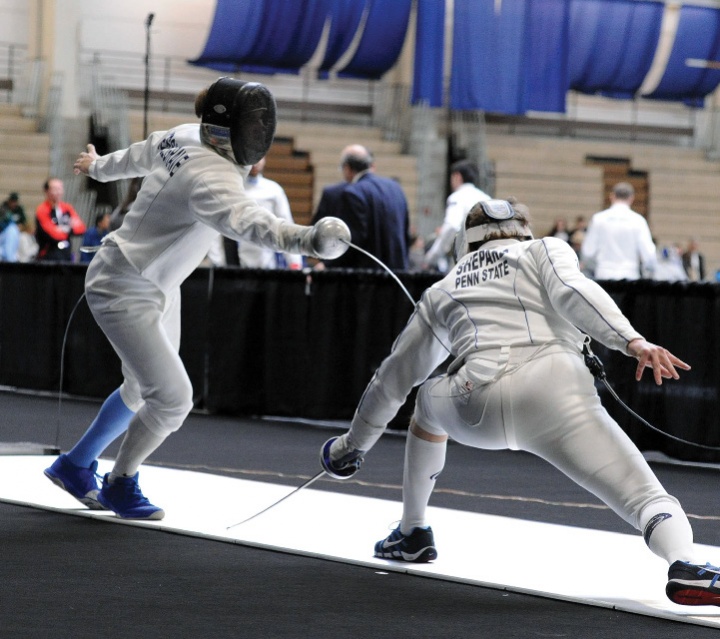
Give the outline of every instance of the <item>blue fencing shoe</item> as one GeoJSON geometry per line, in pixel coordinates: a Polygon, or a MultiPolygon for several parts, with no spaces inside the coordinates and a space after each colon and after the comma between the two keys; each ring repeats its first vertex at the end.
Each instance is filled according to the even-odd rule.
{"type": "Polygon", "coordinates": [[[425,528],[415,527],[409,535],[404,535],[398,526],[387,538],[376,543],[375,548],[375,557],[418,563],[426,563],[437,558],[437,553],[434,543],[434,538],[432,530],[429,526],[425,528]]]}
{"type": "Polygon", "coordinates": [[[166,514],[162,509],[151,504],[147,498],[142,494],[138,482],[139,472],[132,477],[119,477],[109,484],[109,473],[104,476],[101,490],[98,496],[98,500],[105,508],[114,512],[121,518],[128,519],[162,520],[166,514]]]}
{"type": "Polygon", "coordinates": [[[44,470],[44,474],[55,484],[67,492],[89,508],[95,510],[105,509],[98,500],[99,487],[97,480],[98,461],[94,461],[89,468],[83,468],[72,463],[65,454],[61,454],[50,467],[44,470]]]}
{"type": "Polygon", "coordinates": [[[668,575],[669,580],[666,587],[666,594],[671,601],[683,605],[711,605],[720,606],[720,569],[710,564],[698,565],[676,560],[669,568],[668,575]]]}

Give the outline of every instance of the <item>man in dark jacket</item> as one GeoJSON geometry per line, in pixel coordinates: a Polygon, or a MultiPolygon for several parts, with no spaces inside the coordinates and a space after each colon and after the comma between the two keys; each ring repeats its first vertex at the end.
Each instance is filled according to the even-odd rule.
{"type": "MultiPolygon", "coordinates": [[[[378,258],[392,270],[408,270],[408,250],[409,216],[407,200],[402,189],[396,180],[380,176],[375,173],[373,156],[364,146],[354,144],[345,148],[341,155],[341,168],[345,182],[326,187],[314,218],[314,222],[325,216],[332,215],[344,220],[350,229],[353,243],[378,258]]],[[[340,258],[324,263],[329,267],[380,269],[378,263],[357,251],[349,250],[340,258]]]]}

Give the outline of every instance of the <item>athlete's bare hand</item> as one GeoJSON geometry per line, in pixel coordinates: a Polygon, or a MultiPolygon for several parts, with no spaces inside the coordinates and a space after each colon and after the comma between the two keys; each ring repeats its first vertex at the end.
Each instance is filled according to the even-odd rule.
{"type": "Polygon", "coordinates": [[[645,368],[652,368],[656,385],[662,385],[662,379],[679,379],[679,375],[676,369],[691,370],[691,366],[684,362],[662,347],[651,343],[643,339],[639,338],[632,341],[628,344],[627,350],[630,355],[638,359],[638,364],[635,377],[639,381],[643,374],[645,368]]]}
{"type": "Polygon", "coordinates": [[[89,168],[93,161],[99,157],[93,144],[87,144],[87,152],[81,152],[80,154],[74,163],[74,174],[78,175],[81,173],[87,175],[89,171],[89,168]]]}

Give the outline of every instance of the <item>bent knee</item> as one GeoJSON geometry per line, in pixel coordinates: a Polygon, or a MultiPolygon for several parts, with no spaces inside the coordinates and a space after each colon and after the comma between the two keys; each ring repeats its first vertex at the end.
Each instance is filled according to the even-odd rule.
{"type": "Polygon", "coordinates": [[[171,390],[167,389],[161,393],[153,394],[145,398],[145,403],[141,409],[142,419],[148,428],[159,435],[167,435],[178,430],[188,416],[194,405],[192,398],[193,390],[188,380],[187,384],[178,385],[171,390]]]}
{"type": "Polygon", "coordinates": [[[439,443],[447,440],[449,436],[440,429],[424,427],[419,426],[415,419],[413,418],[410,424],[410,432],[418,438],[426,441],[439,443]]]}

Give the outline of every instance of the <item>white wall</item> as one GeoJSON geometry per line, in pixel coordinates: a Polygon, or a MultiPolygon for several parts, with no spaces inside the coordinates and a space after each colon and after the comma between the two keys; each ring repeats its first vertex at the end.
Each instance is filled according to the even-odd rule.
{"type": "Polygon", "coordinates": [[[146,20],[150,12],[155,14],[151,30],[151,54],[159,56],[177,56],[190,59],[198,56],[202,51],[211,26],[215,8],[213,0],[0,0],[0,44],[19,44],[27,46],[30,58],[40,55],[48,61],[46,83],[54,70],[64,74],[63,113],[64,117],[75,117],[79,114],[78,76],[80,72],[79,53],[81,49],[134,53],[144,57],[146,49],[146,20]]]}
{"type": "Polygon", "coordinates": [[[27,44],[28,40],[29,6],[31,2],[20,0],[0,0],[0,43],[7,44],[27,44]]]}
{"type": "Polygon", "coordinates": [[[202,51],[211,26],[216,3],[212,0],[94,0],[90,2],[77,0],[58,0],[59,4],[71,3],[84,5],[79,22],[79,45],[84,48],[145,53],[146,37],[145,23],[149,13],[155,14],[151,29],[152,53],[159,55],[175,55],[190,58],[197,57],[202,51]]]}

